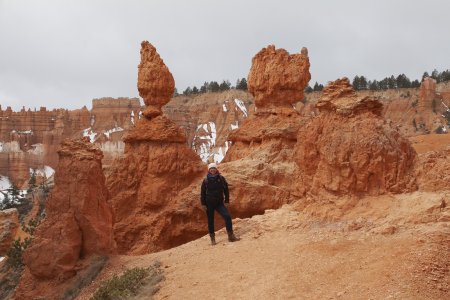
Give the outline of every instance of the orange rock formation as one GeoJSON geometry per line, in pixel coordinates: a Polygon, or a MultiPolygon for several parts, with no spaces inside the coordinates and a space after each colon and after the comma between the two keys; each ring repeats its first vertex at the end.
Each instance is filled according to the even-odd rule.
{"type": "Polygon", "coordinates": [[[332,195],[359,195],[364,194],[377,195],[389,192],[397,193],[411,191],[416,188],[413,166],[416,154],[409,141],[402,136],[393,126],[381,117],[382,105],[378,100],[370,97],[358,97],[346,77],[331,83],[324,89],[322,99],[316,104],[321,113],[305,126],[300,128],[297,138],[295,159],[300,172],[299,188],[303,193],[318,194],[325,192],[332,195]]]}
{"type": "Polygon", "coordinates": [[[284,49],[275,50],[275,46],[270,46],[261,50],[252,60],[252,66],[248,77],[249,89],[254,95],[257,111],[246,119],[240,128],[232,132],[229,137],[233,144],[228,151],[221,168],[225,176],[232,174],[228,179],[231,187],[232,216],[248,217],[258,213],[263,213],[265,209],[280,207],[282,204],[290,202],[295,198],[291,191],[295,181],[294,172],[296,166],[292,159],[294,147],[297,141],[297,132],[303,121],[291,104],[303,99],[303,91],[310,79],[309,66],[309,61],[306,48],[302,48],[302,54],[289,55],[284,49]]]}
{"type": "Polygon", "coordinates": [[[143,41],[141,44],[141,61],[138,67],[138,82],[137,84],[140,96],[144,99],[144,102],[147,107],[144,112],[144,115],[149,118],[157,116],[162,114],[161,109],[163,106],[169,102],[173,94],[175,85],[174,80],[172,75],[157,52],[155,47],[147,41],[143,41]]]}
{"type": "Polygon", "coordinates": [[[168,118],[161,114],[161,106],[169,101],[174,89],[174,84],[172,76],[160,58],[154,47],[147,42],[142,42],[141,61],[139,67],[138,86],[147,106],[144,114],[145,118],[139,120],[133,128],[124,136],[125,148],[124,157],[117,161],[112,168],[107,180],[107,184],[111,194],[116,220],[114,227],[114,234],[120,253],[141,254],[171,247],[190,240],[194,237],[200,236],[204,229],[199,222],[192,222],[193,218],[199,220],[201,213],[198,199],[190,185],[195,180],[199,181],[199,175],[207,170],[196,154],[186,144],[186,137],[183,131],[168,118]]]}
{"type": "Polygon", "coordinates": [[[19,223],[18,212],[16,208],[7,209],[0,212],[0,256],[4,256],[9,249],[14,239],[19,228],[19,223]]]}
{"type": "Polygon", "coordinates": [[[17,299],[30,299],[44,295],[47,299],[58,298],[59,288],[53,287],[50,291],[46,290],[48,285],[59,285],[74,275],[80,267],[80,262],[94,254],[107,254],[113,252],[115,248],[112,229],[113,223],[113,216],[111,207],[107,200],[108,196],[101,164],[102,152],[90,143],[88,138],[80,140],[64,140],[59,151],[59,161],[55,178],[55,187],[46,205],[46,216],[35,232],[31,246],[24,253],[25,272],[16,293],[17,299]]]}
{"type": "Polygon", "coordinates": [[[252,65],[248,78],[248,85],[250,93],[254,96],[256,106],[259,108],[269,108],[273,106],[290,106],[296,102],[303,100],[304,96],[303,92],[311,77],[309,72],[310,62],[309,64],[308,52],[306,48],[302,48],[301,53],[290,55],[285,49],[275,49],[274,44],[263,49],[252,58],[252,65]]]}

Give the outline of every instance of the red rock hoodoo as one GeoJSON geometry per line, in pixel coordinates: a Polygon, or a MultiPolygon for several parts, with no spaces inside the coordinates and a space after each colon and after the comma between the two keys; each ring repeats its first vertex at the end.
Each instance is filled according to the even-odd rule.
{"type": "Polygon", "coordinates": [[[24,253],[25,272],[16,293],[17,299],[29,299],[40,296],[45,296],[49,299],[58,298],[58,288],[53,287],[51,291],[45,290],[48,285],[53,283],[60,284],[76,274],[79,268],[80,262],[95,254],[103,255],[113,252],[115,248],[113,236],[113,216],[111,207],[108,201],[108,192],[105,185],[105,178],[103,174],[101,160],[103,156],[102,152],[89,142],[88,137],[80,140],[66,140],[61,144],[61,148],[58,152],[59,160],[55,178],[55,187],[46,204],[46,216],[35,232],[31,246],[24,253]]]}
{"type": "Polygon", "coordinates": [[[161,113],[161,106],[169,102],[174,89],[174,84],[172,76],[153,46],[147,42],[142,42],[141,63],[139,67],[138,86],[147,106],[143,118],[136,122],[136,126],[130,129],[124,137],[125,147],[124,157],[115,162],[107,179],[107,184],[111,194],[116,220],[114,231],[119,253],[142,254],[175,246],[204,234],[204,224],[196,220],[204,216],[199,208],[198,194],[194,187],[189,187],[194,180],[199,186],[199,176],[207,170],[199,158],[186,144],[186,137],[182,129],[161,113]]]}
{"type": "Polygon", "coordinates": [[[255,104],[258,108],[269,108],[273,106],[290,106],[296,102],[303,100],[304,96],[303,92],[311,77],[309,71],[310,66],[307,49],[303,48],[299,54],[289,54],[285,49],[275,49],[274,44],[262,49],[262,50],[253,57],[252,64],[248,78],[248,85],[250,93],[254,96],[255,104]]]}
{"type": "Polygon", "coordinates": [[[147,117],[154,117],[162,114],[161,109],[163,106],[169,102],[173,94],[175,85],[173,77],[171,73],[160,57],[156,50],[156,48],[147,41],[143,41],[141,44],[141,61],[138,67],[138,90],[140,95],[144,100],[145,105],[147,106],[143,113],[147,117]]]}
{"type": "Polygon", "coordinates": [[[252,60],[252,66],[248,77],[249,89],[254,96],[257,110],[244,121],[241,127],[231,133],[228,138],[234,143],[228,151],[221,167],[225,176],[230,172],[234,175],[229,177],[233,206],[233,216],[246,217],[259,213],[263,213],[265,209],[278,208],[283,204],[293,201],[293,195],[290,191],[295,179],[293,175],[296,167],[292,159],[294,147],[297,141],[297,133],[302,123],[302,119],[298,112],[294,109],[292,104],[303,99],[303,91],[310,79],[309,66],[310,66],[306,48],[299,54],[290,55],[283,49],[275,50],[275,46],[269,46],[260,51],[252,60]]]}
{"type": "Polygon", "coordinates": [[[329,195],[360,195],[364,194],[377,195],[389,192],[399,193],[415,190],[416,186],[413,166],[417,154],[408,141],[388,122],[381,117],[382,105],[378,100],[367,96],[360,97],[356,94],[347,78],[343,78],[329,84],[323,91],[323,95],[317,104],[320,114],[305,126],[300,128],[297,138],[295,159],[300,173],[298,185],[302,194],[321,195],[325,193],[329,195]]]}

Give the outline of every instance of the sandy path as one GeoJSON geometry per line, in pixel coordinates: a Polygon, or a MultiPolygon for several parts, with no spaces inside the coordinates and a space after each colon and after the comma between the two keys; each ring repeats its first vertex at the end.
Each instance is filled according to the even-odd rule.
{"type": "MultiPolygon", "coordinates": [[[[450,262],[450,226],[446,218],[441,222],[420,221],[422,217],[417,207],[415,220],[401,223],[398,218],[405,213],[405,201],[421,201],[422,193],[414,196],[399,198],[391,208],[388,217],[379,218],[386,212],[380,212],[370,220],[356,224],[354,219],[335,221],[317,221],[287,207],[245,220],[235,220],[236,233],[242,237],[241,241],[234,243],[227,242],[224,230],[217,232],[218,245],[211,247],[207,236],[178,247],[157,253],[136,257],[119,256],[114,259],[99,278],[105,278],[125,268],[151,265],[156,259],[162,263],[165,279],[160,286],[160,291],[155,295],[155,299],[450,299],[450,283],[448,269],[450,262]],[[387,230],[389,223],[401,224],[396,230],[387,230]]],[[[423,211],[429,211],[439,200],[438,196],[432,197],[427,194],[430,204],[417,206],[423,211]]],[[[87,299],[94,289],[95,284],[83,292],[79,299],[87,299]]],[[[150,295],[145,295],[140,299],[148,299],[150,295]]]]}

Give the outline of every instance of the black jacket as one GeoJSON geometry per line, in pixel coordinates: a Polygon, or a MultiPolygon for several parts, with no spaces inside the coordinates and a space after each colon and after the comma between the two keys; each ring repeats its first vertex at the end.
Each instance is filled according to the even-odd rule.
{"type": "Polygon", "coordinates": [[[226,180],[222,175],[218,174],[217,176],[208,176],[203,180],[201,188],[201,205],[210,205],[217,206],[221,204],[225,201],[225,203],[229,203],[229,193],[228,184],[226,180]]]}

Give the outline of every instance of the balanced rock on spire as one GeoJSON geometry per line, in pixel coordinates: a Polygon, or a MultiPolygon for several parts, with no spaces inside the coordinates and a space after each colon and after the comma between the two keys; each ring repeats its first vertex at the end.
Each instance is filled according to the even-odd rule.
{"type": "Polygon", "coordinates": [[[140,52],[141,56],[141,61],[138,67],[138,80],[137,85],[140,96],[144,99],[144,102],[147,106],[143,113],[146,118],[152,118],[162,114],[161,108],[170,101],[173,94],[175,85],[173,76],[157,52],[155,47],[147,41],[143,41],[141,44],[141,48],[140,52]]]}
{"type": "Polygon", "coordinates": [[[301,52],[296,54],[289,54],[285,49],[275,49],[274,44],[263,49],[252,58],[252,65],[248,78],[248,83],[249,91],[254,97],[257,108],[284,106],[291,106],[292,104],[303,100],[304,96],[304,90],[308,83],[311,77],[309,70],[310,65],[308,56],[308,52],[306,48],[302,48],[301,52]]]}

